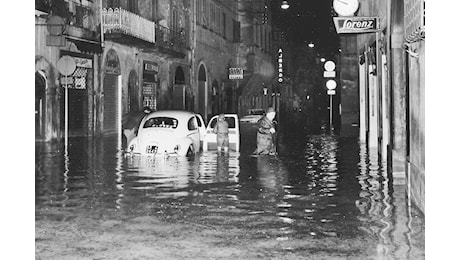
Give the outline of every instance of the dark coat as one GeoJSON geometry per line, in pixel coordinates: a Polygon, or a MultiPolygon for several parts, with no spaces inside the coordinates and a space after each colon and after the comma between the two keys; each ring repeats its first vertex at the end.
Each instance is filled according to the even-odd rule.
{"type": "Polygon", "coordinates": [[[257,147],[254,153],[257,154],[268,154],[273,153],[275,152],[275,148],[273,134],[269,132],[271,128],[275,128],[275,126],[273,122],[269,120],[266,116],[263,116],[258,122],[257,143],[257,147]]]}

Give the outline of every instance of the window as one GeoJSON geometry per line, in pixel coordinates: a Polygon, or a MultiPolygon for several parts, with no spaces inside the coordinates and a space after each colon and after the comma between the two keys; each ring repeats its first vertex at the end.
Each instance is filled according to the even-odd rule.
{"type": "Polygon", "coordinates": [[[225,39],[227,38],[226,35],[226,16],[225,12],[222,12],[222,30],[221,30],[223,38],[225,39]]]}
{"type": "Polygon", "coordinates": [[[173,128],[173,129],[177,128],[178,122],[178,120],[174,118],[166,117],[155,117],[147,120],[144,124],[143,128],[150,128],[154,127],[163,128],[173,128]]]}
{"type": "Polygon", "coordinates": [[[133,13],[138,14],[138,11],[137,0],[128,0],[128,5],[127,7],[128,11],[132,12],[133,13]]]}
{"type": "Polygon", "coordinates": [[[198,24],[202,24],[203,14],[202,16],[203,10],[203,0],[199,0],[197,1],[196,10],[196,23],[198,24]]]}
{"type": "Polygon", "coordinates": [[[173,32],[178,32],[179,30],[179,16],[177,8],[173,8],[172,11],[172,17],[171,26],[172,24],[171,28],[173,32]]]}
{"type": "Polygon", "coordinates": [[[108,0],[107,4],[109,8],[118,8],[120,5],[119,0],[108,0]]]}
{"type": "Polygon", "coordinates": [[[158,21],[159,14],[158,11],[158,0],[152,0],[152,21],[158,21]]]}
{"type": "Polygon", "coordinates": [[[193,131],[191,130],[196,130],[197,128],[196,120],[195,117],[191,117],[188,122],[188,130],[193,131]]]}
{"type": "Polygon", "coordinates": [[[202,124],[201,120],[197,117],[196,116],[196,120],[199,128],[200,126],[201,128],[202,124]]]}
{"type": "MultiPolygon", "coordinates": [[[[228,124],[230,130],[230,128],[234,128],[236,127],[235,118],[233,117],[225,117],[225,120],[228,124]]],[[[217,122],[217,117],[216,117],[212,119],[210,126],[213,129],[217,122]]]]}
{"type": "Polygon", "coordinates": [[[240,33],[240,22],[233,20],[233,42],[241,42],[240,33]]]}

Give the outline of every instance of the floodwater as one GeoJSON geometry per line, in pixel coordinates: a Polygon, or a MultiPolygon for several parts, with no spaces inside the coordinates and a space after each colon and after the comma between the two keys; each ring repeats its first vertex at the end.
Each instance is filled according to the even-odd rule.
{"type": "Polygon", "coordinates": [[[281,126],[278,143],[278,156],[249,156],[255,147],[255,128],[247,125],[242,126],[240,153],[201,152],[193,158],[154,158],[124,157],[119,140],[115,137],[70,139],[67,152],[62,144],[36,144],[36,259],[61,259],[71,256],[77,259],[424,259],[424,216],[408,202],[406,186],[394,184],[376,150],[369,150],[355,138],[342,138],[329,134],[322,128],[311,129],[301,124],[281,126]],[[146,225],[140,230],[130,233],[138,222],[131,222],[147,216],[154,218],[156,225],[146,225]],[[152,253],[152,236],[143,236],[146,231],[162,238],[163,247],[152,253]],[[101,234],[112,234],[110,243],[100,244],[101,234]],[[185,232],[179,238],[174,225],[180,226],[185,232]],[[163,227],[168,229],[160,235],[156,232],[163,227]],[[159,250],[170,252],[160,255],[159,250]]]}

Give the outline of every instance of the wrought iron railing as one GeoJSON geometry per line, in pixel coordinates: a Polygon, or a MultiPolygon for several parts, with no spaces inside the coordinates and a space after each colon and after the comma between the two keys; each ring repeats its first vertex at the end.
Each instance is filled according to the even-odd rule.
{"type": "Polygon", "coordinates": [[[178,52],[184,52],[188,46],[187,47],[186,35],[184,30],[174,31],[167,28],[158,24],[156,24],[156,41],[157,46],[163,47],[166,48],[171,49],[178,52]]]}
{"type": "Polygon", "coordinates": [[[155,23],[135,14],[121,8],[107,8],[109,9],[103,8],[102,13],[102,20],[104,33],[120,32],[124,34],[129,35],[144,40],[148,42],[155,43],[155,23]]]}

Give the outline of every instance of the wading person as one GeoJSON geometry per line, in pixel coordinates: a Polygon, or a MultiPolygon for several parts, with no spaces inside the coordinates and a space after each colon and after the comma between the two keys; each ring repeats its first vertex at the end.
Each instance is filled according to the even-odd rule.
{"type": "Polygon", "coordinates": [[[217,149],[219,153],[223,147],[224,148],[224,152],[228,153],[229,141],[229,126],[225,119],[225,118],[224,114],[220,114],[218,117],[217,123],[214,127],[213,131],[216,135],[217,141],[217,149]]]}
{"type": "Polygon", "coordinates": [[[274,141],[274,136],[276,132],[274,122],[273,120],[276,114],[275,110],[271,107],[269,107],[264,117],[263,117],[258,121],[257,142],[257,147],[253,154],[260,155],[265,155],[269,154],[272,155],[276,154],[274,141]]]}

